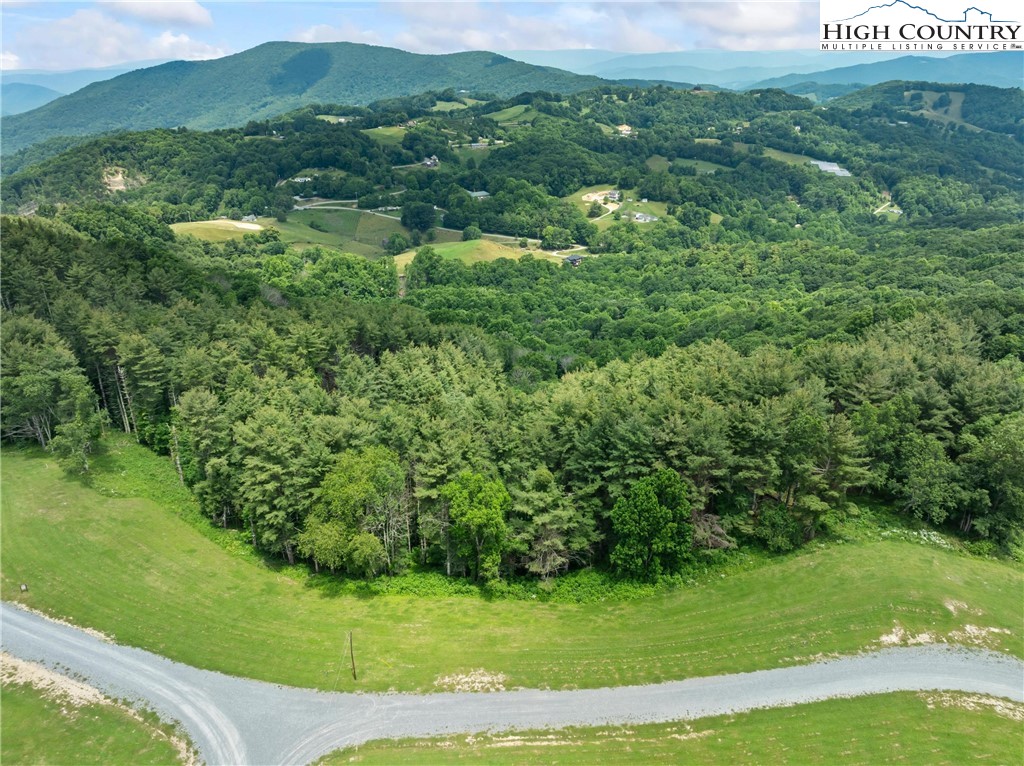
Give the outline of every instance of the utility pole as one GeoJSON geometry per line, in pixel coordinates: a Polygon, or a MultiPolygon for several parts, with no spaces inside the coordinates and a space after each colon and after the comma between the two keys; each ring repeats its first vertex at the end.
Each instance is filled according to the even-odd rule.
{"type": "Polygon", "coordinates": [[[353,680],[357,680],[357,674],[355,661],[354,657],[353,642],[353,635],[351,630],[348,634],[349,642],[349,647],[351,662],[352,674],[353,680]]]}

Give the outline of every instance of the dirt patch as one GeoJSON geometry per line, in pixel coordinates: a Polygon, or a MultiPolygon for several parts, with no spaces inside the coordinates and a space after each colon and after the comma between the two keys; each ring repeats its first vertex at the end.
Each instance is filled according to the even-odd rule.
{"type": "Polygon", "coordinates": [[[965,602],[950,599],[943,602],[944,606],[955,616],[961,612],[978,616],[983,614],[982,610],[973,609],[965,602]]]}
{"type": "Polygon", "coordinates": [[[964,626],[962,630],[954,630],[949,633],[949,638],[959,643],[991,648],[998,643],[997,636],[1001,634],[1009,635],[1010,630],[992,627],[981,627],[969,624],[964,626]]]}
{"type": "Polygon", "coordinates": [[[921,645],[935,643],[936,637],[930,633],[923,633],[915,635],[911,634],[897,622],[895,622],[892,631],[882,636],[876,641],[884,646],[908,646],[921,645]]]}
{"type": "MultiPolygon", "coordinates": [[[[107,643],[114,643],[114,638],[100,631],[91,628],[80,626],[65,620],[57,618],[18,602],[17,604],[18,608],[36,615],[51,622],[78,630],[107,643]]],[[[46,512],[41,509],[39,512],[43,513],[46,512]]]]}
{"type": "Polygon", "coordinates": [[[108,700],[95,688],[52,671],[42,665],[25,661],[4,652],[0,654],[0,678],[4,684],[29,685],[41,692],[43,696],[65,706],[76,708],[96,704],[109,704],[108,700]]]}
{"type": "Polygon", "coordinates": [[[130,189],[137,188],[145,184],[146,180],[143,176],[130,177],[125,169],[120,167],[113,166],[104,169],[103,174],[103,183],[109,193],[113,193],[130,189]]]}
{"type": "Polygon", "coordinates": [[[974,711],[989,709],[1001,716],[1019,722],[1024,722],[1024,705],[1011,701],[990,696],[949,693],[922,693],[917,696],[925,701],[929,708],[942,707],[974,711]]]}
{"type": "Polygon", "coordinates": [[[435,681],[435,686],[445,691],[464,692],[487,692],[504,691],[507,678],[503,673],[491,673],[482,669],[478,669],[465,674],[455,674],[438,677],[435,681]]]}

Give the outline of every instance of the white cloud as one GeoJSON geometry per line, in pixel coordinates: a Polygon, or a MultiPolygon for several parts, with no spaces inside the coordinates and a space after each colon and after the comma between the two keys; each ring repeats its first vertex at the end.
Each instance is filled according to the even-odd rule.
{"type": "Polygon", "coordinates": [[[394,36],[392,44],[405,49],[425,53],[437,53],[458,50],[546,50],[576,48],[603,48],[636,52],[678,49],[678,44],[656,31],[657,25],[639,23],[635,6],[606,3],[577,4],[569,3],[550,4],[542,3],[518,4],[514,7],[498,2],[481,3],[471,2],[400,2],[388,6],[407,21],[408,29],[394,36]]]}
{"type": "Polygon", "coordinates": [[[802,2],[742,2],[707,2],[675,5],[676,11],[683,20],[698,27],[693,31],[697,47],[710,47],[737,50],[770,50],[814,48],[817,41],[818,7],[816,3],[802,2]]]}
{"type": "Polygon", "coordinates": [[[137,26],[125,24],[94,9],[83,9],[67,17],[21,30],[16,40],[23,67],[55,70],[100,67],[129,62],[156,59],[179,59],[194,60],[214,58],[225,55],[226,51],[183,34],[175,34],[167,30],[158,36],[148,36],[137,26]]]}
{"type": "Polygon", "coordinates": [[[96,5],[101,9],[116,17],[128,17],[155,24],[166,24],[178,26],[210,26],[214,23],[210,11],[194,0],[100,0],[96,5]]]}
{"type": "Polygon", "coordinates": [[[16,53],[4,51],[5,52],[0,52],[0,69],[5,70],[13,70],[22,68],[20,58],[16,53]]]}
{"type": "Polygon", "coordinates": [[[312,43],[335,42],[349,42],[379,45],[383,44],[383,40],[378,33],[372,30],[363,30],[354,23],[346,21],[336,26],[332,26],[328,24],[318,24],[296,33],[291,39],[295,41],[312,43]]]}

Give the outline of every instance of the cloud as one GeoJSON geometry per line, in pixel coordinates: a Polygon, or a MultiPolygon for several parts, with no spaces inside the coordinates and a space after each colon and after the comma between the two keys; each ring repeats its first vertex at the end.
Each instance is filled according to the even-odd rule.
{"type": "Polygon", "coordinates": [[[225,55],[226,51],[183,34],[166,31],[156,36],[148,36],[137,26],[125,24],[94,9],[82,9],[68,17],[22,29],[17,36],[16,41],[23,68],[66,69],[102,67],[128,62],[157,59],[179,59],[194,60],[214,58],[225,55]]]}
{"type": "Polygon", "coordinates": [[[798,2],[742,2],[707,2],[687,4],[669,4],[684,21],[697,27],[692,31],[698,47],[740,50],[770,50],[814,48],[817,40],[818,3],[798,2]]]}
{"type": "Polygon", "coordinates": [[[645,25],[637,22],[638,15],[631,4],[519,3],[515,4],[464,2],[400,2],[387,6],[406,21],[407,30],[394,35],[392,45],[417,52],[436,53],[457,50],[548,50],[574,48],[603,48],[637,52],[678,49],[678,44],[661,34],[656,24],[645,25]]]}
{"type": "Polygon", "coordinates": [[[153,24],[165,24],[175,26],[210,26],[214,23],[210,11],[194,0],[99,0],[97,7],[113,16],[121,18],[126,17],[153,24]]]}
{"type": "Polygon", "coordinates": [[[16,53],[4,51],[5,52],[0,52],[0,69],[5,70],[13,70],[22,68],[20,58],[16,53]]]}
{"type": "Polygon", "coordinates": [[[383,44],[382,38],[376,31],[360,29],[356,24],[346,21],[339,25],[319,24],[310,27],[297,33],[291,38],[295,41],[312,43],[335,42],[349,42],[379,45],[383,44]]]}

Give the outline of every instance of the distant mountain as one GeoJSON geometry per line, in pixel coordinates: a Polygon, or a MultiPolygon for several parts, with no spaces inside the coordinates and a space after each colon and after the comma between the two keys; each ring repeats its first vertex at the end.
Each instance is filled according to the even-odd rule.
{"type": "Polygon", "coordinates": [[[0,84],[0,115],[12,115],[26,112],[39,107],[60,97],[65,94],[42,86],[22,83],[0,84]]]}
{"type": "Polygon", "coordinates": [[[6,71],[0,74],[0,80],[4,85],[18,83],[40,86],[65,94],[72,93],[91,83],[110,79],[125,73],[166,63],[166,60],[142,61],[102,68],[95,68],[65,71],[27,70],[16,70],[6,71]]]}
{"type": "Polygon", "coordinates": [[[96,82],[33,111],[2,119],[5,154],[52,136],[92,134],[111,130],[185,126],[198,129],[213,129],[240,125],[286,112],[310,103],[366,104],[377,100],[449,88],[508,97],[526,91],[575,92],[602,84],[602,80],[547,67],[533,66],[489,52],[470,52],[440,55],[418,55],[390,48],[348,43],[312,44],[273,42],[225,58],[193,62],[177,61],[124,74],[107,81],[96,82]]]}
{"type": "Polygon", "coordinates": [[[1024,52],[1001,52],[967,53],[941,58],[925,56],[906,56],[889,60],[850,66],[809,73],[799,73],[763,80],[750,87],[787,89],[810,81],[823,84],[859,84],[872,85],[894,80],[902,80],[981,84],[1004,88],[1024,86],[1024,52]]]}
{"type": "MultiPolygon", "coordinates": [[[[611,54],[606,51],[580,50],[557,51],[518,51],[509,55],[528,63],[541,64],[558,61],[556,65],[573,72],[595,75],[606,79],[684,82],[708,84],[731,89],[742,89],[768,78],[800,72],[814,72],[826,68],[836,60],[836,55],[814,51],[746,51],[702,50],[633,54],[611,54]]],[[[892,54],[866,53],[857,55],[860,62],[882,60],[892,54]]]]}

